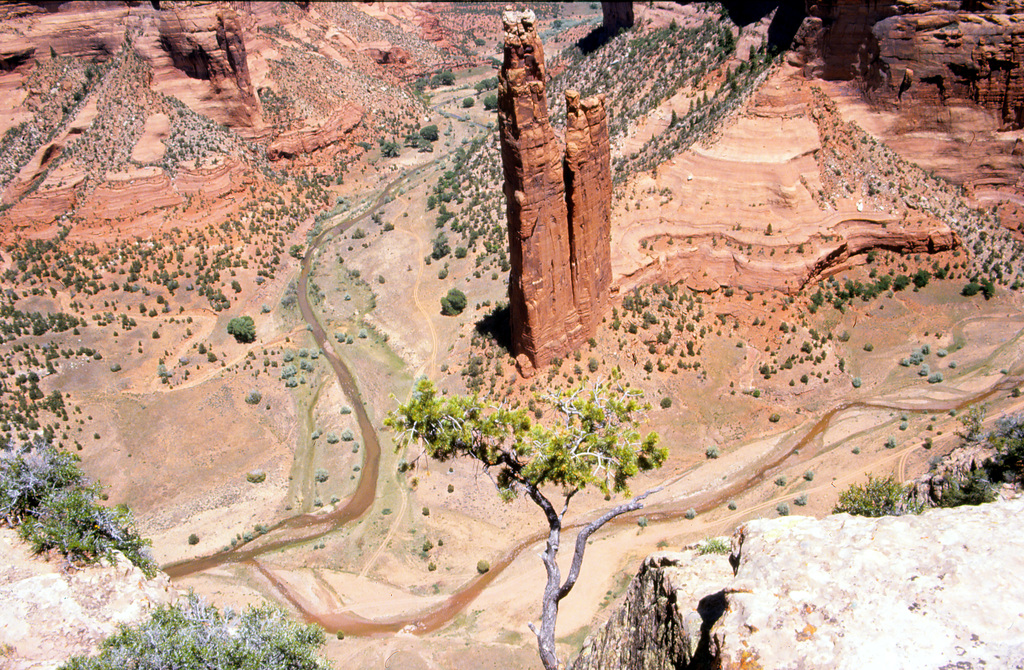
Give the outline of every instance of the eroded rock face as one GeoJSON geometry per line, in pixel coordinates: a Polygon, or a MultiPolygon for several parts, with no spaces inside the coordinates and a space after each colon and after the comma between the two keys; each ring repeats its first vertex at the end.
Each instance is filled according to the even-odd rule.
{"type": "Polygon", "coordinates": [[[202,6],[184,8],[173,7],[160,12],[156,42],[147,49],[141,49],[158,71],[155,81],[157,90],[161,90],[162,82],[168,82],[168,92],[176,90],[174,73],[168,72],[162,77],[159,71],[169,65],[193,81],[188,83],[194,88],[198,82],[206,82],[206,96],[200,94],[197,109],[230,127],[251,128],[258,119],[258,105],[250,78],[241,26],[234,11],[228,7],[202,6]],[[202,111],[205,96],[216,99],[216,105],[202,111]],[[160,52],[151,48],[158,45],[160,52]]]}
{"type": "Polygon", "coordinates": [[[611,185],[607,122],[603,97],[580,100],[578,94],[567,92],[568,115],[565,153],[551,126],[545,96],[543,47],[534,27],[535,16],[528,12],[506,12],[503,16],[505,39],[505,56],[499,79],[499,122],[511,260],[510,297],[514,350],[522,368],[538,367],[574,349],[592,335],[608,298],[610,279],[610,209],[611,185]]]}
{"type": "Polygon", "coordinates": [[[860,80],[867,91],[885,103],[934,106],[957,100],[972,101],[999,115],[1008,128],[1024,128],[1024,2],[1017,0],[970,1],[902,0],[883,2],[855,2],[851,0],[807,2],[808,17],[798,36],[796,59],[804,63],[808,74],[827,79],[860,80]]]}
{"type": "Polygon", "coordinates": [[[605,99],[603,95],[581,100],[577,91],[566,91],[567,116],[566,121],[565,182],[570,230],[571,266],[575,307],[589,336],[595,329],[608,304],[611,275],[610,243],[611,227],[610,217],[612,184],[610,165],[610,152],[605,99]]]}
{"type": "Polygon", "coordinates": [[[725,670],[744,668],[804,669],[1024,667],[1024,623],[1020,603],[1024,601],[1024,583],[1017,577],[1024,566],[1024,498],[979,506],[934,510],[918,515],[873,519],[839,514],[821,519],[794,517],[749,521],[734,534],[732,561],[737,565],[735,578],[723,578],[701,567],[694,554],[656,555],[646,561],[628,591],[624,605],[587,643],[573,666],[574,670],[618,669],[721,668],[725,670]]]}
{"type": "Polygon", "coordinates": [[[610,2],[606,1],[601,3],[603,15],[603,27],[608,34],[614,35],[621,29],[630,29],[634,24],[634,11],[632,2],[610,2]]]}

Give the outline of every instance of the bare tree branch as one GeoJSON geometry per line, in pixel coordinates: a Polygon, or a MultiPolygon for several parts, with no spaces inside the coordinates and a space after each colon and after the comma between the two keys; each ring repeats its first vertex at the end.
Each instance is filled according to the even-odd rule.
{"type": "Polygon", "coordinates": [[[559,600],[567,596],[576,583],[581,567],[584,553],[590,536],[610,520],[625,513],[637,510],[643,507],[642,501],[654,493],[661,491],[663,487],[657,487],[635,497],[630,501],[612,509],[590,523],[581,530],[576,539],[574,555],[566,580],[559,590],[558,595],[559,600]]]}

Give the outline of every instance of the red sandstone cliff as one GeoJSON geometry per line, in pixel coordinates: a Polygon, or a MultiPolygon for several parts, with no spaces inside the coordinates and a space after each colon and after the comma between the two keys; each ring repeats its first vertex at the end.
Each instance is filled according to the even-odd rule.
{"type": "Polygon", "coordinates": [[[932,106],[967,100],[998,114],[1007,128],[1024,128],[1024,0],[894,0],[879,2],[855,2],[851,0],[825,0],[807,3],[808,17],[798,35],[793,61],[804,65],[808,74],[825,79],[860,80],[866,91],[878,102],[911,106],[932,106]]]}
{"type": "Polygon", "coordinates": [[[611,226],[610,216],[612,187],[607,117],[604,95],[581,100],[577,91],[566,91],[566,145],[565,162],[566,196],[570,226],[571,266],[575,305],[586,330],[592,332],[601,318],[608,303],[611,274],[610,244],[611,226]]]}
{"type": "Polygon", "coordinates": [[[607,121],[602,97],[581,101],[576,93],[567,93],[568,110],[565,158],[551,126],[545,97],[543,48],[534,27],[534,14],[507,12],[503,15],[505,46],[504,61],[499,78],[499,122],[512,270],[509,288],[514,350],[521,367],[540,366],[573,350],[591,336],[607,302],[610,279],[610,208],[611,186],[607,121]]]}

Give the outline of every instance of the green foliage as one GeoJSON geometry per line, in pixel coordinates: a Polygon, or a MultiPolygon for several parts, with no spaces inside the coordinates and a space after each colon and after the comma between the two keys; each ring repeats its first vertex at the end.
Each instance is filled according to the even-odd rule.
{"type": "Polygon", "coordinates": [[[254,470],[246,473],[246,478],[247,482],[255,484],[260,483],[266,480],[267,473],[263,470],[254,470]]]}
{"type": "Polygon", "coordinates": [[[431,124],[421,128],[419,132],[420,137],[431,142],[437,141],[439,137],[439,133],[437,125],[431,124]]]}
{"type": "Polygon", "coordinates": [[[173,606],[162,606],[154,612],[149,620],[135,627],[122,625],[114,635],[104,641],[100,654],[94,658],[76,657],[61,666],[61,670],[162,670],[171,668],[221,670],[327,670],[331,664],[314,653],[325,643],[325,633],[319,626],[300,624],[289,620],[284,613],[270,606],[250,607],[241,616],[226,610],[223,614],[214,607],[202,603],[196,595],[190,594],[186,602],[173,606]]]}
{"type": "Polygon", "coordinates": [[[468,456],[497,471],[496,480],[503,498],[509,500],[517,496],[521,483],[534,488],[552,484],[571,492],[593,485],[606,494],[628,492],[628,480],[640,472],[660,467],[667,456],[667,450],[659,446],[656,432],[642,437],[637,427],[639,413],[648,408],[640,402],[637,392],[601,383],[588,388],[580,387],[535,398],[535,405],[547,405],[563,419],[550,427],[533,423],[527,410],[484,406],[477,396],[440,397],[430,380],[420,380],[410,401],[391,412],[385,420],[385,425],[399,433],[399,447],[422,438],[428,456],[441,461],[468,456]]]}
{"type": "Polygon", "coordinates": [[[462,101],[462,107],[467,109],[472,108],[475,104],[475,99],[472,97],[465,97],[462,101]]]}
{"type": "Polygon", "coordinates": [[[242,343],[250,343],[255,341],[256,337],[255,325],[251,316],[242,316],[231,319],[227,327],[227,332],[234,337],[237,342],[242,343]]]}
{"type": "Polygon", "coordinates": [[[937,502],[938,507],[950,508],[965,505],[977,505],[994,501],[997,497],[997,492],[983,469],[973,470],[964,480],[951,482],[949,486],[943,489],[937,502]]]}
{"type": "Polygon", "coordinates": [[[865,485],[854,484],[841,493],[838,501],[833,510],[834,514],[843,513],[871,517],[895,516],[921,512],[921,505],[910,500],[908,494],[908,488],[904,486],[892,476],[882,479],[869,475],[868,481],[865,485]]]}
{"type": "Polygon", "coordinates": [[[697,546],[697,551],[700,555],[715,554],[729,554],[732,550],[729,542],[726,538],[720,537],[714,538],[709,538],[705,540],[697,546]]]}
{"type": "Polygon", "coordinates": [[[460,290],[456,288],[452,288],[445,297],[441,298],[441,309],[443,315],[450,316],[458,315],[464,310],[467,305],[467,299],[465,294],[460,290]]]}
{"type": "Polygon", "coordinates": [[[135,528],[134,519],[129,509],[123,505],[111,508],[98,504],[101,488],[95,484],[88,484],[78,465],[80,458],[40,442],[24,453],[0,459],[0,515],[8,525],[17,526],[21,537],[30,543],[36,553],[55,550],[70,561],[93,562],[103,559],[113,560],[115,550],[119,551],[151,577],[158,568],[148,553],[149,541],[140,537],[135,528]]]}
{"type": "Polygon", "coordinates": [[[380,141],[380,149],[382,157],[398,157],[400,150],[400,146],[397,142],[391,141],[380,141]]]}
{"type": "Polygon", "coordinates": [[[490,566],[488,561],[484,560],[480,560],[477,564],[476,568],[479,574],[485,574],[490,570],[490,566]]]}
{"type": "Polygon", "coordinates": [[[485,97],[483,101],[484,109],[488,111],[492,111],[497,109],[498,105],[498,97],[494,94],[490,94],[485,97]]]}

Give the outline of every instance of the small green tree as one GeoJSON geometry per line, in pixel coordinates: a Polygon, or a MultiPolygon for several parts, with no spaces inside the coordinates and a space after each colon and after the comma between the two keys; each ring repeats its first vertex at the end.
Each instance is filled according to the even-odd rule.
{"type": "Polygon", "coordinates": [[[462,107],[467,109],[473,107],[475,103],[474,97],[465,97],[462,101],[462,107]]]}
{"type": "Polygon", "coordinates": [[[256,335],[254,320],[249,316],[234,317],[228,324],[227,328],[227,332],[233,336],[238,343],[250,343],[255,341],[256,335]]]}
{"type": "Polygon", "coordinates": [[[540,628],[530,625],[537,638],[541,659],[546,669],[554,670],[559,666],[555,651],[555,625],[560,601],[571,591],[577,581],[589,537],[611,519],[640,508],[651,490],[611,509],[584,526],[577,537],[568,575],[563,582],[557,560],[565,514],[574,495],[589,485],[608,495],[619,493],[628,495],[628,481],[640,472],[661,467],[668,451],[659,445],[656,432],[642,436],[638,428],[641,413],[650,407],[640,402],[640,392],[613,383],[582,386],[534,398],[534,404],[547,404],[558,418],[551,427],[533,423],[527,410],[484,405],[477,396],[440,397],[430,380],[420,380],[410,401],[388,414],[384,424],[399,434],[399,449],[416,440],[422,440],[427,456],[442,461],[465,456],[479,461],[487,472],[494,472],[499,495],[508,502],[522,493],[542,509],[549,527],[547,546],[541,557],[548,577],[543,596],[540,628]],[[548,487],[557,487],[563,499],[560,512],[549,498],[548,487]]]}
{"type": "Polygon", "coordinates": [[[484,109],[488,111],[492,111],[497,109],[498,105],[498,99],[496,94],[490,94],[484,97],[483,103],[484,109]]]}
{"type": "Polygon", "coordinates": [[[419,132],[421,138],[432,142],[437,141],[439,137],[439,133],[437,125],[431,124],[421,128],[419,132]]]}
{"type": "Polygon", "coordinates": [[[442,315],[451,316],[458,315],[464,310],[467,305],[467,299],[464,293],[460,290],[456,288],[452,288],[445,297],[441,298],[442,315]]]}

